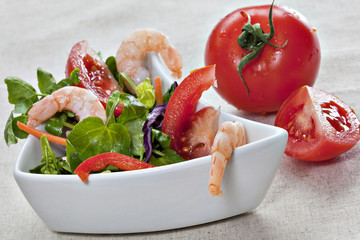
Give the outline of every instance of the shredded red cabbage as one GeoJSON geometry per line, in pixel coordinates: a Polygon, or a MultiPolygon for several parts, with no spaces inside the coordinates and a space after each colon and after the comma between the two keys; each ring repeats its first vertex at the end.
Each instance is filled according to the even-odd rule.
{"type": "Polygon", "coordinates": [[[160,128],[162,125],[164,115],[166,110],[167,104],[166,102],[165,104],[161,105],[157,105],[153,110],[153,111],[149,113],[147,119],[144,124],[142,130],[144,134],[143,141],[144,146],[145,150],[146,158],[143,162],[148,162],[152,152],[152,140],[151,142],[152,136],[152,127],[155,128],[160,128]]]}

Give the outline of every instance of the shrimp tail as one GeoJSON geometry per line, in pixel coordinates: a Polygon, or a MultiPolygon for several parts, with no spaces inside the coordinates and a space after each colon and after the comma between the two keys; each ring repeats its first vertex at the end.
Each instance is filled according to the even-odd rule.
{"type": "Polygon", "coordinates": [[[245,144],[246,144],[246,138],[245,131],[242,124],[237,121],[230,121],[222,123],[215,136],[213,144],[211,150],[211,164],[210,169],[209,184],[208,188],[211,196],[223,196],[223,193],[220,189],[224,172],[226,165],[230,158],[234,149],[245,144]]]}

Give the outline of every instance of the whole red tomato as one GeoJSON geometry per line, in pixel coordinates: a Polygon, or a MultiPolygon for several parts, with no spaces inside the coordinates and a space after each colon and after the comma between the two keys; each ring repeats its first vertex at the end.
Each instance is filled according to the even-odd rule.
{"type": "Polygon", "coordinates": [[[270,33],[269,20],[269,13],[271,5],[263,5],[238,9],[229,14],[216,25],[209,37],[205,51],[205,65],[216,64],[216,72],[217,82],[216,91],[228,102],[239,109],[252,112],[270,112],[277,111],[285,99],[296,89],[304,85],[313,86],[318,73],[321,55],[319,43],[316,31],[307,21],[304,16],[292,9],[274,5],[272,11],[272,17],[274,29],[274,36],[268,41],[274,45],[284,47],[276,48],[266,43],[256,58],[247,63],[241,72],[244,80],[247,84],[248,90],[242,81],[237,69],[241,59],[250,54],[247,50],[240,47],[237,41],[243,27],[251,17],[251,24],[259,23],[264,33],[270,33]]]}

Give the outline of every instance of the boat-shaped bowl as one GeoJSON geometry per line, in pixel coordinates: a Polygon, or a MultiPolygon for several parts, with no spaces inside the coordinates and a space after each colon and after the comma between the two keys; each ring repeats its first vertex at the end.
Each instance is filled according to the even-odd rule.
{"type": "MultiPolygon", "coordinates": [[[[97,174],[91,174],[88,181],[84,184],[77,175],[45,175],[29,173],[29,170],[40,164],[42,154],[39,139],[29,136],[25,142],[17,158],[14,168],[14,176],[19,187],[32,208],[51,230],[61,232],[92,233],[128,233],[158,231],[186,227],[215,221],[248,212],[254,210],[264,199],[275,176],[283,155],[287,140],[287,134],[285,130],[272,126],[248,120],[222,112],[219,121],[236,120],[242,122],[246,131],[248,144],[236,149],[227,165],[222,183],[223,197],[212,197],[208,191],[209,172],[211,158],[208,156],[175,164],[148,169],[124,172],[97,174]]],[[[165,82],[164,89],[168,87],[172,81],[158,56],[150,53],[146,61],[153,76],[161,76],[165,82]]],[[[53,144],[52,148],[56,155],[64,154],[64,148],[53,144]]]]}

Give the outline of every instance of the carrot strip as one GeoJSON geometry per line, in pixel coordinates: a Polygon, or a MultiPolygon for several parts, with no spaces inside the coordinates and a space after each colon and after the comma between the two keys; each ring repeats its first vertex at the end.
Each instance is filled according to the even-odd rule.
{"type": "Polygon", "coordinates": [[[162,86],[161,82],[161,78],[157,76],[157,78],[156,76],[154,80],[155,90],[155,96],[157,104],[158,105],[162,105],[163,103],[162,86]]]}
{"type": "Polygon", "coordinates": [[[56,143],[60,145],[66,146],[66,138],[55,136],[51,134],[47,133],[31,127],[18,121],[17,124],[18,127],[22,130],[36,137],[40,138],[42,135],[46,135],[48,141],[56,143]]]}
{"type": "Polygon", "coordinates": [[[126,171],[142,169],[148,168],[155,167],[155,166],[139,160],[119,153],[113,152],[106,152],[108,153],[103,153],[89,158],[83,162],[75,169],[74,173],[78,175],[83,182],[86,182],[91,171],[98,171],[104,169],[107,165],[111,165],[116,167],[122,170],[126,170],[126,171]]]}

